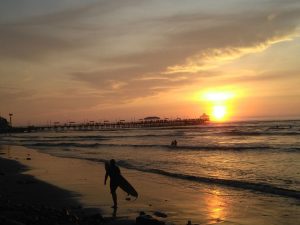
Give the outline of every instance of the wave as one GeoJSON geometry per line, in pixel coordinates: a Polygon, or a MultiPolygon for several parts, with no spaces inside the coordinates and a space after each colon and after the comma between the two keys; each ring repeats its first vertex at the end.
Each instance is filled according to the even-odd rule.
{"type": "Polygon", "coordinates": [[[73,135],[67,136],[11,136],[5,137],[9,139],[16,138],[18,138],[25,141],[33,141],[31,140],[43,141],[50,140],[48,141],[63,140],[74,140],[72,141],[81,140],[105,140],[117,138],[136,138],[155,137],[173,137],[182,136],[185,134],[176,132],[177,133],[163,134],[147,134],[127,135],[87,135],[71,136],[73,135]]]}
{"type": "MultiPolygon", "coordinates": [[[[300,199],[300,191],[277,187],[273,185],[264,183],[257,183],[245,181],[237,180],[232,180],[216,178],[196,176],[192,175],[185,174],[175,173],[170,172],[159,169],[151,168],[145,168],[134,166],[127,162],[122,160],[117,162],[119,166],[123,167],[123,168],[136,170],[142,172],[152,173],[169,177],[184,180],[200,183],[212,184],[217,185],[230,187],[254,191],[288,197],[300,199]]],[[[104,163],[108,160],[103,159],[87,158],[83,159],[98,162],[104,163]]]]}
{"type": "Polygon", "coordinates": [[[235,130],[231,131],[227,131],[218,133],[218,135],[236,136],[295,136],[300,135],[300,132],[288,132],[290,131],[284,132],[278,132],[260,131],[244,131],[235,130]]]}
{"type": "Polygon", "coordinates": [[[38,142],[40,143],[25,144],[25,146],[30,147],[79,147],[92,148],[97,147],[102,144],[96,143],[86,144],[70,142],[55,143],[43,142],[38,142]]]}
{"type": "Polygon", "coordinates": [[[53,143],[49,142],[36,142],[38,143],[25,144],[26,146],[31,147],[80,147],[85,148],[106,147],[121,147],[142,148],[161,148],[174,151],[193,150],[195,151],[200,150],[229,150],[236,151],[251,150],[255,150],[274,149],[273,147],[269,146],[261,146],[263,145],[257,146],[232,146],[212,145],[194,146],[182,145],[175,147],[168,145],[156,145],[134,144],[116,144],[94,143],[87,143],[65,142],[53,143]]]}

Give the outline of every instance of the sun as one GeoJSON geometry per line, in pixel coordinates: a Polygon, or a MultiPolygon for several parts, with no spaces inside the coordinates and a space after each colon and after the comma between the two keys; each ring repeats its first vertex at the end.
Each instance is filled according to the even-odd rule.
{"type": "Polygon", "coordinates": [[[235,93],[228,91],[208,91],[203,93],[202,99],[205,101],[210,112],[211,118],[214,121],[222,122],[228,120],[232,110],[232,104],[233,104],[232,100],[235,96],[235,93]]]}
{"type": "Polygon", "coordinates": [[[214,120],[221,121],[223,121],[225,118],[227,111],[227,110],[226,106],[222,105],[215,105],[217,106],[213,106],[212,115],[214,120]]]}

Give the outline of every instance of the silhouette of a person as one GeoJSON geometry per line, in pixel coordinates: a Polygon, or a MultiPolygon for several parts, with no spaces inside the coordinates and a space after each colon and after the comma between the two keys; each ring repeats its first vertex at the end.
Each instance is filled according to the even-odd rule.
{"type": "Polygon", "coordinates": [[[172,147],[176,147],[177,145],[177,140],[176,139],[172,141],[171,144],[172,147]]]}
{"type": "Polygon", "coordinates": [[[113,203],[114,205],[111,207],[115,209],[117,208],[117,198],[116,189],[118,188],[119,184],[119,178],[121,173],[119,168],[116,164],[114,159],[111,159],[107,169],[106,170],[105,178],[104,183],[105,186],[108,176],[110,177],[110,190],[112,195],[113,203]]]}
{"type": "Polygon", "coordinates": [[[177,147],[177,140],[175,138],[174,143],[174,147],[177,147]]]}

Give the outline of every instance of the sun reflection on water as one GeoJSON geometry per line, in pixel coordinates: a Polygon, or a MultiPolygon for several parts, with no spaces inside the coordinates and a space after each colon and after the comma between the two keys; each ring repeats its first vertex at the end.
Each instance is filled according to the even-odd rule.
{"type": "Polygon", "coordinates": [[[215,189],[215,190],[212,191],[211,195],[207,195],[207,198],[205,199],[207,207],[208,214],[209,224],[212,224],[224,221],[226,219],[227,211],[228,210],[226,204],[225,205],[225,200],[220,190],[215,189]]]}

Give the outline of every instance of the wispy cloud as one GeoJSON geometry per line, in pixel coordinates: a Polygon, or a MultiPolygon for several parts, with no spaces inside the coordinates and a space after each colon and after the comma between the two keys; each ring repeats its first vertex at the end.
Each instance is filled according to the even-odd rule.
{"type": "Polygon", "coordinates": [[[193,73],[201,71],[208,70],[215,68],[217,68],[222,65],[239,58],[245,55],[250,54],[261,52],[265,50],[274,44],[281,42],[288,41],[292,41],[294,37],[297,37],[297,33],[294,32],[281,37],[274,37],[271,39],[260,43],[254,46],[240,47],[229,47],[217,49],[210,49],[205,52],[205,51],[198,55],[193,56],[189,58],[187,58],[185,64],[181,65],[177,65],[168,67],[166,73],[179,73],[183,72],[188,73],[193,73]]]}

